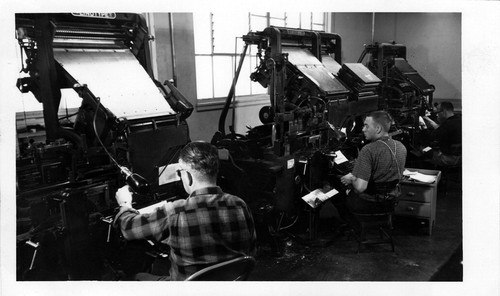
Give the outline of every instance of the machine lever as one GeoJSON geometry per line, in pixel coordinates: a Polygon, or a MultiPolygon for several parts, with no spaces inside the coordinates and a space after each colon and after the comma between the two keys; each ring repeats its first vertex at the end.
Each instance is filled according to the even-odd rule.
{"type": "Polygon", "coordinates": [[[32,270],[34,265],[35,257],[36,259],[37,252],[40,245],[39,243],[33,242],[30,240],[29,240],[25,243],[28,245],[29,245],[35,249],[33,255],[29,269],[30,270],[32,270]]]}
{"type": "Polygon", "coordinates": [[[113,219],[110,215],[110,217],[105,217],[101,218],[101,222],[102,220],[103,222],[108,224],[107,240],[105,241],[108,243],[110,242],[110,238],[112,223],[113,223],[113,219]]]}

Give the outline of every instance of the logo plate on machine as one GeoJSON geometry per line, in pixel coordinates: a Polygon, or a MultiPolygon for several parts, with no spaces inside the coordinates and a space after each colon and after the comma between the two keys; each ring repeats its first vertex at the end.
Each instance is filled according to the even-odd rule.
{"type": "Polygon", "coordinates": [[[98,13],[72,13],[73,16],[81,17],[96,18],[111,19],[115,19],[116,17],[116,13],[100,13],[96,12],[98,13]]]}

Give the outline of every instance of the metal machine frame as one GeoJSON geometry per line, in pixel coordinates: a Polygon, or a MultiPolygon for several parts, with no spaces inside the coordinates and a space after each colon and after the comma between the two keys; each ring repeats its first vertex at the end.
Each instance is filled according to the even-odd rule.
{"type": "Polygon", "coordinates": [[[343,149],[357,151],[356,144],[352,145],[346,139],[346,135],[340,130],[349,118],[362,115],[369,110],[350,98],[350,90],[334,73],[335,68],[340,68],[342,39],[338,34],[315,31],[277,27],[269,27],[259,32],[251,32],[242,37],[245,43],[232,84],[219,120],[219,129],[211,140],[218,148],[229,152],[222,159],[220,182],[224,189],[241,197],[249,204],[259,225],[264,225],[264,230],[260,233],[261,237],[272,236],[281,230],[292,226],[304,209],[304,203],[300,197],[317,188],[325,185],[336,167],[333,161],[336,150],[343,149]],[[230,126],[230,133],[225,132],[225,119],[233,98],[235,88],[247,49],[251,45],[257,45],[259,64],[249,78],[269,89],[270,105],[263,107],[259,113],[259,117],[263,125],[252,128],[244,135],[237,135],[230,126]]]}
{"type": "Polygon", "coordinates": [[[44,129],[46,137],[45,143],[31,143],[21,149],[17,164],[18,190],[17,198],[18,218],[18,280],[55,279],[95,279],[103,269],[115,262],[123,243],[111,234],[111,225],[108,218],[115,213],[117,205],[112,197],[117,188],[125,184],[124,172],[144,176],[143,180],[148,183],[148,194],[136,194],[136,207],[167,199],[177,198],[184,193],[179,181],[163,185],[159,180],[163,167],[177,160],[177,153],[190,139],[186,119],[194,108],[187,99],[168,81],[163,84],[153,79],[149,47],[150,36],[144,19],[141,15],[130,13],[67,13],[62,14],[16,14],[16,31],[23,58],[21,71],[28,75],[18,79],[17,85],[21,92],[32,92],[37,100],[43,104],[44,129]],[[158,91],[161,103],[174,111],[128,118],[119,116],[92,88],[78,80],[55,55],[55,51],[87,53],[122,52],[139,62],[138,70],[146,73],[154,92],[158,91]],[[62,89],[73,89],[83,101],[71,126],[61,124],[58,115],[62,89]]]}
{"type": "Polygon", "coordinates": [[[386,110],[392,115],[399,130],[400,138],[408,147],[412,148],[418,146],[419,138],[419,116],[424,115],[426,111],[432,111],[433,95],[436,86],[428,83],[407,61],[407,50],[405,45],[394,42],[389,43],[377,43],[366,45],[357,62],[362,63],[367,56],[366,66],[382,80],[380,88],[381,99],[378,108],[386,110]]]}

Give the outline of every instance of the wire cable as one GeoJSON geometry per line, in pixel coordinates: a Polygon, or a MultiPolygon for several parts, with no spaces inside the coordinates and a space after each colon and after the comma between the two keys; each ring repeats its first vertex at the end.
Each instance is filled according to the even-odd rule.
{"type": "Polygon", "coordinates": [[[96,109],[94,114],[92,123],[94,132],[97,139],[101,146],[112,161],[120,168],[123,168],[118,163],[113,157],[107,149],[101,140],[99,135],[98,134],[96,126],[96,120],[98,111],[101,104],[100,103],[100,98],[97,98],[97,104],[96,109]]]}
{"type": "Polygon", "coordinates": [[[176,156],[177,156],[183,146],[183,145],[179,146],[178,147],[175,153],[174,153],[163,167],[161,171],[162,172],[159,172],[158,176],[161,176],[167,167],[171,162],[174,158],[176,156]]]}
{"type": "Polygon", "coordinates": [[[66,115],[62,117],[58,118],[59,121],[65,119],[67,119],[76,115],[80,112],[78,110],[77,112],[70,114],[69,115],[66,108],[66,115]]]}

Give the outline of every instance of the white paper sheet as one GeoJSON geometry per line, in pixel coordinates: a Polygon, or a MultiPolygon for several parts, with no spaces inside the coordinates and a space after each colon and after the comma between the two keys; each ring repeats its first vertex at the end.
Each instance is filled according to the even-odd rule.
{"type": "Polygon", "coordinates": [[[331,190],[326,193],[322,192],[321,189],[317,189],[313,191],[312,191],[306,195],[301,198],[313,208],[315,208],[333,196],[339,193],[338,192],[335,188],[331,190]]]}
{"type": "Polygon", "coordinates": [[[140,214],[148,214],[152,213],[155,209],[159,207],[163,207],[166,203],[166,201],[162,201],[157,203],[156,203],[146,207],[139,209],[138,210],[140,214]]]}
{"type": "Polygon", "coordinates": [[[405,170],[403,173],[403,175],[408,177],[412,180],[418,181],[424,183],[434,183],[436,180],[437,176],[433,175],[421,174],[423,173],[417,172],[413,172],[405,169],[405,170]]]}
{"type": "Polygon", "coordinates": [[[173,163],[175,164],[170,164],[167,166],[162,166],[158,168],[159,180],[159,184],[160,186],[166,184],[177,181],[181,180],[180,179],[177,175],[178,163],[173,163]]]}
{"type": "Polygon", "coordinates": [[[340,164],[345,162],[348,161],[348,160],[343,153],[339,150],[337,151],[335,151],[335,153],[336,157],[335,157],[334,161],[336,164],[340,164]]]}

